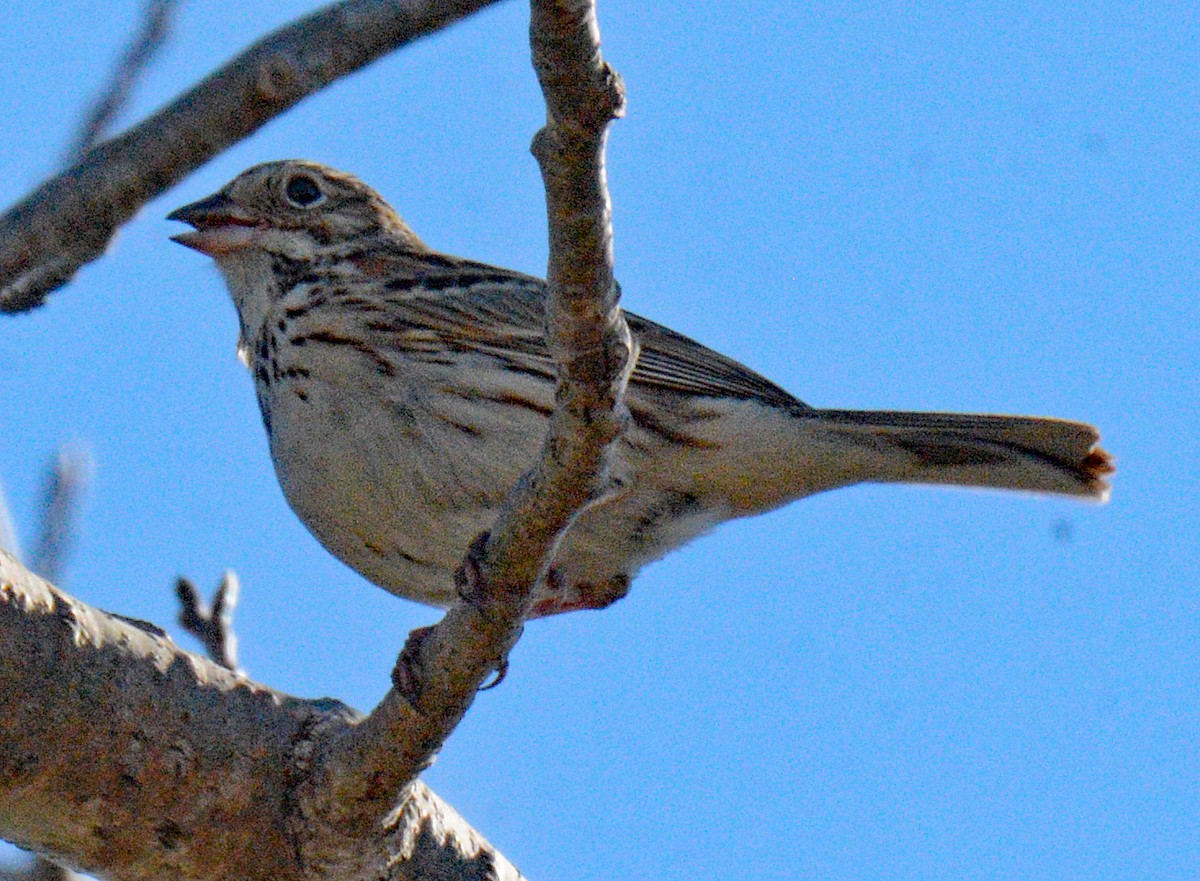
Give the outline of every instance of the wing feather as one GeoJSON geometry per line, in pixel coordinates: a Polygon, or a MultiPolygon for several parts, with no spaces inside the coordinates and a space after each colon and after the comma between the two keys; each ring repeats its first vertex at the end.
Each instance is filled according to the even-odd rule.
{"type": "MultiPolygon", "coordinates": [[[[540,279],[464,260],[451,267],[425,267],[411,287],[389,296],[385,340],[413,356],[432,356],[445,349],[484,353],[518,370],[553,378],[555,373],[544,335],[546,286],[540,279]],[[469,279],[469,287],[459,290],[446,284],[442,274],[469,279]]],[[[632,333],[640,345],[640,357],[631,378],[631,385],[692,395],[754,399],[793,410],[810,409],[781,388],[737,362],[663,326],[626,311],[632,333]]]]}

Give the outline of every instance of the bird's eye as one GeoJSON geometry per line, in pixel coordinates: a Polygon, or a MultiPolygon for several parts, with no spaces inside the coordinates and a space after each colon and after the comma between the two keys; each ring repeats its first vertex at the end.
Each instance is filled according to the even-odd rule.
{"type": "Polygon", "coordinates": [[[311,207],[323,200],[324,196],[318,185],[311,177],[304,175],[295,175],[288,180],[285,187],[285,194],[289,202],[297,207],[306,208],[311,207]]]}

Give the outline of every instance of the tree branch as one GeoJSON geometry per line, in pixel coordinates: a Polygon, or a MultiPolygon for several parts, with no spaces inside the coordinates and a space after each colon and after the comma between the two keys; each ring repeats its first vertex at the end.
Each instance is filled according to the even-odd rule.
{"type": "MultiPolygon", "coordinates": [[[[75,446],[64,446],[59,449],[57,457],[47,473],[47,485],[38,542],[32,565],[46,579],[57,579],[65,568],[75,531],[80,506],[79,501],[89,481],[91,470],[91,457],[87,449],[75,446]]],[[[6,865],[0,868],[0,881],[75,881],[79,876],[36,853],[31,859],[22,865],[6,865]]],[[[20,555],[4,498],[0,488],[0,550],[7,551],[17,559],[20,555]]]]}
{"type": "Polygon", "coordinates": [[[547,105],[547,124],[534,138],[532,148],[540,166],[546,191],[550,246],[548,269],[548,337],[559,368],[557,403],[541,463],[510,497],[499,517],[482,566],[484,581],[502,590],[533,582],[540,574],[558,538],[574,516],[601,492],[606,478],[606,448],[621,432],[628,417],[621,398],[635,359],[632,337],[618,305],[619,291],[614,281],[611,214],[604,164],[608,124],[624,112],[624,84],[602,57],[594,0],[533,0],[531,23],[532,58],[547,105]]]}
{"type": "Polygon", "coordinates": [[[79,268],[101,255],[115,233],[141,206],[223,150],[248,135],[307,96],[397,48],[433,32],[498,0],[345,0],[282,28],[258,43],[142,123],[86,152],[74,166],[44,183],[0,217],[0,311],[18,312],[38,306],[50,292],[70,280],[79,268]]]}
{"type": "Polygon", "coordinates": [[[416,778],[464,714],[487,674],[501,667],[518,637],[536,584],[543,578],[559,538],[579,512],[602,493],[606,477],[606,450],[624,426],[623,389],[633,362],[631,336],[617,304],[618,293],[613,280],[610,210],[604,175],[604,147],[607,125],[624,107],[620,80],[601,59],[593,3],[534,2],[531,42],[548,109],[548,122],[533,143],[546,183],[551,243],[549,329],[559,373],[557,404],[540,461],[509,494],[494,527],[475,541],[459,573],[460,600],[437,625],[412,634],[398,663],[394,687],[370,716],[336,743],[326,761],[332,778],[308,794],[332,837],[374,825],[391,792],[416,778]]]}
{"type": "Polygon", "coordinates": [[[326,775],[317,760],[361,718],[355,711],[331,700],[303,701],[274,691],[181,649],[150,624],[140,627],[76,601],[23,568],[6,553],[0,558],[0,837],[79,869],[122,879],[309,879],[315,876],[345,879],[519,879],[521,875],[459,816],[419,782],[411,785],[365,837],[344,839],[318,863],[305,863],[314,839],[325,843],[326,835],[296,795],[326,775]],[[321,875],[332,864],[349,872],[321,875]]]}

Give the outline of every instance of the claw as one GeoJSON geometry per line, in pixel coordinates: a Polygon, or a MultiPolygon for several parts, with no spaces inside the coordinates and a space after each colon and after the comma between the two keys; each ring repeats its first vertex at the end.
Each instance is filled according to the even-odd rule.
{"type": "Polygon", "coordinates": [[[506,678],[509,668],[509,662],[506,656],[500,663],[494,674],[493,680],[477,688],[479,692],[490,690],[500,685],[506,678]]]}

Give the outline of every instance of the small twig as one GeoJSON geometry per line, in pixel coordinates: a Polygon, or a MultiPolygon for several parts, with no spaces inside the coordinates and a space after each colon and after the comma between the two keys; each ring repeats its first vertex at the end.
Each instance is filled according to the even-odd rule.
{"type": "Polygon", "coordinates": [[[263,39],[145,121],[87,151],[73,167],[48,180],[0,216],[0,311],[19,312],[39,306],[48,294],[71,279],[79,268],[101,255],[116,232],[140,207],[215,156],[308,96],[403,45],[430,34],[498,0],[344,0],[288,25],[263,39]]]}
{"type": "Polygon", "coordinates": [[[41,528],[33,550],[29,557],[29,567],[47,580],[56,583],[60,581],[75,540],[82,499],[90,482],[93,466],[91,454],[85,446],[66,446],[60,448],[52,466],[47,473],[41,528]]]}
{"type": "Polygon", "coordinates": [[[176,8],[176,0],[149,0],[144,10],[139,31],[117,64],[107,88],[94,105],[84,122],[66,157],[67,162],[73,162],[94,145],[110,131],[114,121],[127,103],[138,78],[167,39],[173,14],[176,8]]]}
{"type": "Polygon", "coordinates": [[[203,599],[194,583],[184,577],[179,577],[176,584],[176,593],[181,605],[178,621],[185,631],[193,635],[204,645],[210,659],[230,670],[237,670],[237,639],[233,624],[233,617],[240,594],[240,584],[235,572],[226,571],[214,595],[211,608],[203,599]]]}

